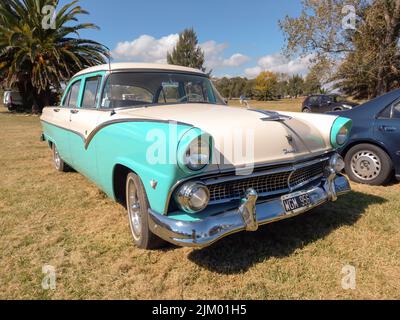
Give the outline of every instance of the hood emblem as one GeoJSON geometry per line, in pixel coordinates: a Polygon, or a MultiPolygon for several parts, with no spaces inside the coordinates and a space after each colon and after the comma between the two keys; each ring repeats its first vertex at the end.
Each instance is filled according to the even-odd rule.
{"type": "Polygon", "coordinates": [[[291,154],[296,153],[296,149],[293,144],[294,140],[293,141],[293,136],[289,134],[289,135],[286,136],[286,138],[288,142],[293,148],[291,149],[284,149],[283,151],[285,155],[287,154],[291,154]]]}

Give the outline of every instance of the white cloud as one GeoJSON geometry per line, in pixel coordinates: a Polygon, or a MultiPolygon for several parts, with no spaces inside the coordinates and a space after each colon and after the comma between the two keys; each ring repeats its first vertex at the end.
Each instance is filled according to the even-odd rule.
{"type": "Polygon", "coordinates": [[[147,35],[142,35],[138,38],[132,41],[119,42],[115,48],[112,53],[113,58],[120,60],[124,60],[141,62],[145,62],[166,63],[166,57],[168,51],[172,51],[177,42],[179,38],[179,34],[170,34],[170,35],[157,39],[151,36],[147,35]]]}
{"type": "MultiPolygon", "coordinates": [[[[167,52],[171,52],[175,46],[179,38],[179,34],[170,34],[170,35],[157,39],[148,35],[143,35],[132,41],[119,42],[112,53],[113,58],[120,60],[144,62],[166,63],[167,52]]],[[[224,51],[227,49],[228,45],[224,43],[218,43],[213,40],[203,42],[200,46],[205,54],[205,64],[206,68],[215,70],[222,69],[226,67],[237,67],[242,65],[250,60],[250,58],[240,53],[236,53],[228,58],[224,58],[224,51]]]]}
{"type": "Polygon", "coordinates": [[[249,57],[239,53],[234,53],[230,58],[226,59],[223,61],[223,65],[229,67],[237,67],[242,65],[249,61],[250,59],[249,57]]]}
{"type": "Polygon", "coordinates": [[[280,54],[274,54],[261,57],[258,61],[258,65],[254,67],[245,69],[245,75],[250,78],[254,78],[262,71],[269,71],[281,73],[285,73],[290,75],[297,74],[305,74],[311,64],[311,60],[313,57],[313,55],[308,55],[304,57],[299,57],[291,60],[280,54]]]}
{"type": "Polygon", "coordinates": [[[261,67],[259,66],[255,66],[257,67],[247,68],[245,70],[245,76],[249,78],[253,78],[257,77],[260,73],[261,72],[263,71],[261,67]]]}

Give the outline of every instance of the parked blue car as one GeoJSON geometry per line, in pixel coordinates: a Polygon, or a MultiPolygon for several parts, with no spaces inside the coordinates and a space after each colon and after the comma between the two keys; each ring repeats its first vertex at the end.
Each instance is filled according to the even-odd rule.
{"type": "Polygon", "coordinates": [[[333,113],[353,120],[353,126],[350,138],[347,143],[340,151],[345,158],[346,172],[351,180],[360,183],[374,185],[381,185],[386,183],[395,176],[400,181],[400,88],[357,107],[351,110],[332,112],[333,113]]]}

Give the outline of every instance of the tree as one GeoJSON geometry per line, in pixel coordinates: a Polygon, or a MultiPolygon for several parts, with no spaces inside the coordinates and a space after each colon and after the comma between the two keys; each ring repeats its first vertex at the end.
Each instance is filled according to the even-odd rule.
{"type": "Polygon", "coordinates": [[[198,39],[195,32],[192,28],[190,29],[186,29],[179,35],[179,39],[175,47],[171,53],[167,52],[167,60],[168,64],[178,65],[188,67],[199,69],[205,72],[204,61],[204,53],[198,44],[198,39]]]}
{"type": "Polygon", "coordinates": [[[304,90],[303,88],[304,86],[304,79],[299,75],[293,75],[289,80],[287,86],[287,90],[289,95],[296,98],[302,94],[303,94],[304,90]]]}
{"type": "Polygon", "coordinates": [[[270,100],[275,99],[277,95],[278,85],[278,78],[277,74],[269,71],[263,71],[257,76],[256,80],[255,91],[256,95],[259,100],[270,100]]]}
{"type": "Polygon", "coordinates": [[[305,96],[306,95],[318,94],[322,93],[322,86],[330,82],[332,77],[330,72],[333,67],[330,61],[326,59],[320,59],[309,68],[309,71],[304,80],[304,85],[303,87],[305,96]]]}
{"type": "Polygon", "coordinates": [[[331,69],[333,78],[338,81],[338,85],[343,91],[351,93],[360,97],[367,96],[371,98],[389,91],[398,86],[400,58],[399,51],[400,29],[400,0],[334,0],[324,1],[304,0],[302,13],[298,18],[287,17],[279,23],[286,37],[286,47],[285,51],[289,56],[297,53],[313,55],[316,60],[323,59],[330,60],[335,68],[331,69]],[[349,5],[354,7],[358,17],[356,29],[343,28],[343,24],[349,5]]]}
{"type": "Polygon", "coordinates": [[[337,87],[348,94],[353,95],[359,98],[371,98],[399,87],[400,67],[399,43],[400,37],[400,1],[375,1],[374,4],[367,8],[364,13],[364,23],[359,26],[358,32],[354,34],[353,39],[354,50],[347,55],[343,62],[339,67],[335,77],[338,82],[337,87]]]}
{"type": "Polygon", "coordinates": [[[98,64],[105,63],[108,53],[106,48],[97,42],[80,38],[78,33],[82,30],[99,27],[90,23],[77,23],[77,15],[89,13],[76,4],[79,0],[74,1],[61,7],[58,0],[3,0],[0,4],[0,79],[4,79],[5,86],[10,88],[17,87],[21,93],[26,106],[33,106],[41,110],[44,106],[49,104],[56,91],[60,89],[60,84],[69,80],[72,75],[84,68],[98,64]],[[46,17],[49,13],[50,6],[56,8],[55,15],[46,17]]]}

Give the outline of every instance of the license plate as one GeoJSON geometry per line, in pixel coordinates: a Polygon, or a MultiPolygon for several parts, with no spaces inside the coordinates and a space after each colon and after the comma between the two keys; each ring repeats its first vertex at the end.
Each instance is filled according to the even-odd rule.
{"type": "Polygon", "coordinates": [[[303,209],[305,209],[311,206],[311,200],[309,194],[305,192],[298,192],[286,195],[281,198],[283,206],[286,212],[286,214],[289,214],[294,213],[303,209]]]}

